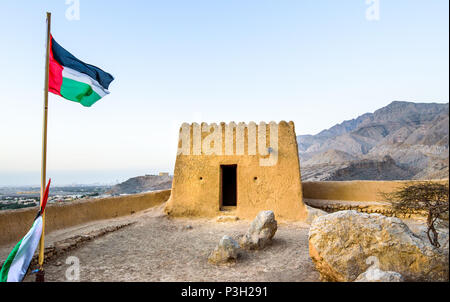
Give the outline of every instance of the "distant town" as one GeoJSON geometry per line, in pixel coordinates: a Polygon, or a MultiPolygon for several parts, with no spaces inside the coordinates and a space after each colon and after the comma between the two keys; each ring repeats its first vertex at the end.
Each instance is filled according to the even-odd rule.
{"type": "MultiPolygon", "coordinates": [[[[76,200],[98,198],[131,194],[167,189],[171,187],[173,177],[166,172],[160,172],[159,175],[148,175],[135,177],[131,178],[124,182],[113,186],[107,185],[80,185],[52,186],[50,190],[48,204],[71,202],[76,200]]],[[[17,186],[15,187],[0,187],[0,210],[9,210],[33,207],[37,207],[40,202],[40,187],[34,186],[17,186]]]]}
{"type": "MultiPolygon", "coordinates": [[[[38,206],[40,202],[40,187],[25,187],[0,187],[0,210],[5,210],[25,208],[38,206]]],[[[81,185],[77,186],[71,186],[53,187],[50,191],[48,202],[49,204],[56,203],[69,202],[80,199],[89,198],[93,198],[107,196],[106,192],[112,187],[108,186],[98,186],[81,185]]]]}

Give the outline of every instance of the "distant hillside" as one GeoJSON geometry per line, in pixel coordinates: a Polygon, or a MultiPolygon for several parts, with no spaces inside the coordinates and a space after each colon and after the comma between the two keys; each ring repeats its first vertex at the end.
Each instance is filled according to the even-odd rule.
{"type": "Polygon", "coordinates": [[[301,135],[297,137],[301,164],[302,180],[342,180],[365,179],[417,179],[448,178],[449,166],[449,104],[400,102],[396,101],[372,113],[367,113],[353,119],[334,126],[315,135],[301,135]]]}
{"type": "Polygon", "coordinates": [[[303,163],[305,165],[310,165],[331,164],[344,163],[358,159],[359,158],[343,151],[332,149],[321,153],[319,153],[313,156],[308,160],[303,163]]]}
{"type": "Polygon", "coordinates": [[[172,176],[166,175],[158,176],[160,175],[148,175],[144,176],[140,176],[131,178],[124,182],[116,185],[112,187],[110,191],[105,193],[113,195],[128,194],[132,194],[144,192],[149,191],[159,190],[170,189],[172,185],[172,176]]]}

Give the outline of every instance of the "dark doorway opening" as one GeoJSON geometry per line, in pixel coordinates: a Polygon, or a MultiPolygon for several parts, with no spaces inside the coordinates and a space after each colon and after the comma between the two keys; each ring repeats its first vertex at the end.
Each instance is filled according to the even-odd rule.
{"type": "Polygon", "coordinates": [[[221,189],[220,193],[221,201],[221,207],[228,207],[237,205],[237,165],[221,165],[221,189]]]}

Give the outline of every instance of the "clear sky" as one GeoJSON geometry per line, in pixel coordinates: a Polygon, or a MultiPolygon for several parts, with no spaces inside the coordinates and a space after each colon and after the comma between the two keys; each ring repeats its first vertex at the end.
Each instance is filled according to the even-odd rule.
{"type": "Polygon", "coordinates": [[[49,102],[48,149],[48,174],[56,184],[107,182],[120,181],[132,176],[166,171],[172,173],[175,161],[178,127],[183,122],[295,121],[297,134],[314,134],[337,123],[377,109],[395,100],[425,102],[449,102],[449,0],[379,0],[379,20],[366,20],[366,10],[374,4],[366,4],[366,0],[175,0],[154,1],[80,0],[79,20],[67,20],[65,12],[73,6],[64,0],[1,0],[0,5],[0,24],[1,32],[0,57],[0,185],[39,184],[41,145],[45,42],[45,11],[51,11],[53,15],[52,33],[59,44],[83,61],[100,67],[115,76],[109,95],[89,109],[51,94],[49,102]]]}

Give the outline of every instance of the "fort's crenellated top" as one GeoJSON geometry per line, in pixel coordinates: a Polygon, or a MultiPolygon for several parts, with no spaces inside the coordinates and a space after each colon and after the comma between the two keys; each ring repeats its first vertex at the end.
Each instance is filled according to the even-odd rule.
{"type": "Polygon", "coordinates": [[[286,140],[292,141],[295,140],[295,130],[293,121],[288,122],[284,121],[277,123],[273,121],[268,123],[264,122],[257,123],[251,122],[247,123],[241,122],[237,123],[233,121],[229,123],[219,122],[221,123],[183,123],[180,129],[178,148],[178,155],[223,155],[230,156],[235,155],[239,156],[246,155],[268,157],[267,162],[275,165],[278,159],[279,139],[282,144],[287,144],[286,140]],[[289,133],[289,135],[280,135],[280,133],[289,133]]]}
{"type": "Polygon", "coordinates": [[[190,124],[188,123],[183,123],[180,129],[181,132],[184,127],[218,127],[224,128],[227,127],[241,127],[245,128],[254,127],[259,127],[265,125],[269,125],[288,126],[292,128],[294,131],[295,127],[295,126],[293,121],[291,121],[287,122],[283,120],[278,123],[274,121],[271,121],[267,123],[262,121],[258,123],[251,121],[247,123],[245,122],[238,122],[232,121],[228,123],[223,122],[215,123],[211,123],[201,122],[200,124],[196,122],[190,124]]]}

